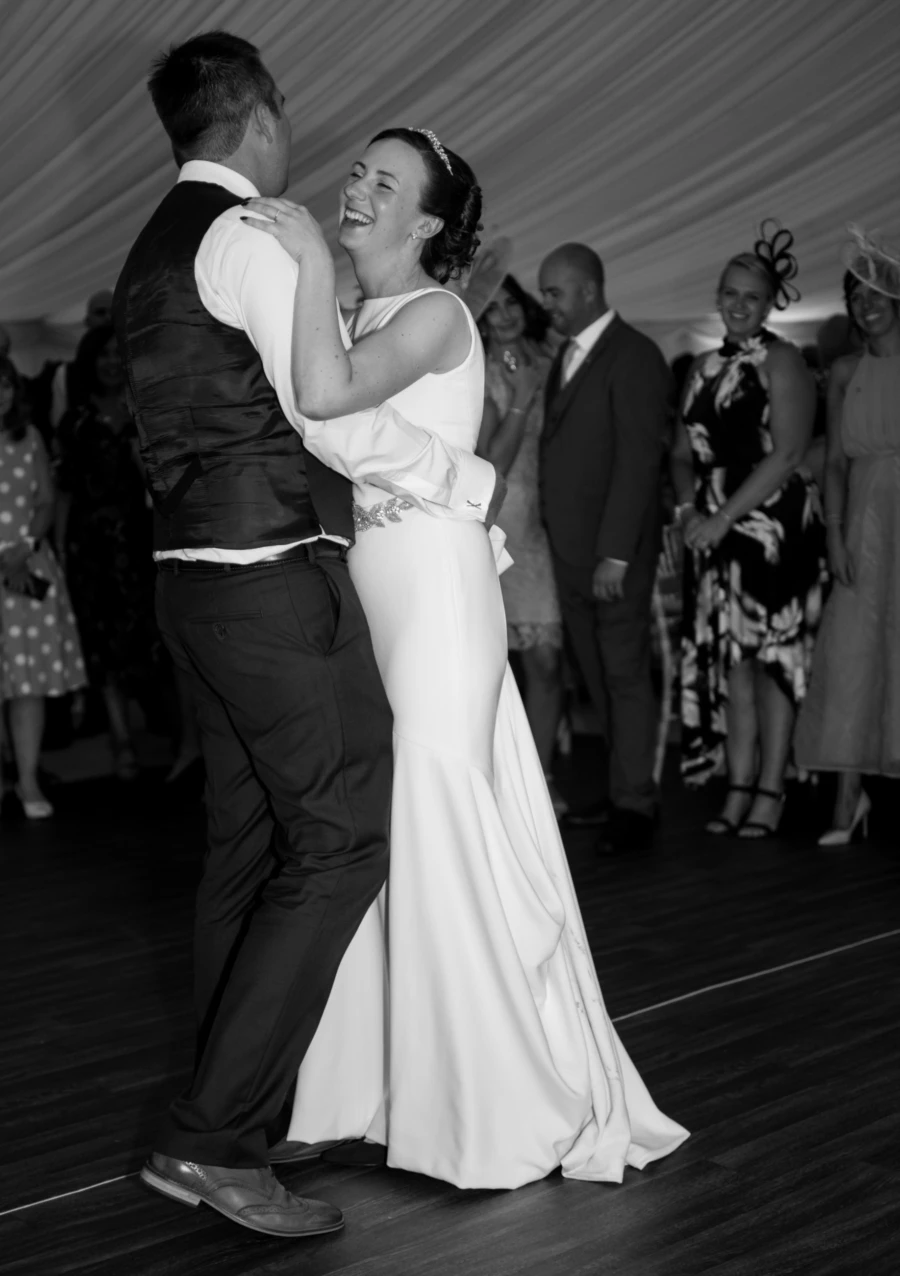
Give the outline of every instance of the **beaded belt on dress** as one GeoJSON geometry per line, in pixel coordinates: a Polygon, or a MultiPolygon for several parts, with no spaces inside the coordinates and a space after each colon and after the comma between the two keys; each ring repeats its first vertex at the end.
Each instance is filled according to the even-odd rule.
{"type": "Polygon", "coordinates": [[[394,497],[386,501],[381,502],[369,507],[363,507],[354,502],[352,508],[354,527],[357,533],[376,527],[385,527],[387,522],[397,523],[401,521],[402,512],[414,508],[413,503],[398,497],[394,497]]]}

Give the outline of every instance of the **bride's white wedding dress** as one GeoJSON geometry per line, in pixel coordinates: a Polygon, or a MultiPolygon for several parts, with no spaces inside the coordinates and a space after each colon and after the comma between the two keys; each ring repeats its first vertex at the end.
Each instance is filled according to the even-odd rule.
{"type": "MultiPolygon", "coordinates": [[[[559,1166],[571,1178],[620,1182],[626,1165],[639,1168],[673,1150],[689,1135],[657,1109],[606,1013],[546,784],[507,656],[506,629],[494,543],[482,524],[434,517],[416,509],[394,510],[395,518],[359,531],[349,567],[370,624],[376,657],[394,714],[395,767],[389,883],[345,955],[323,1019],[299,1073],[290,1138],[311,1142],[364,1136],[387,1145],[388,1164],[471,1188],[513,1188],[545,1176],[559,1166]]],[[[483,406],[483,347],[467,309],[473,344],[465,363],[446,375],[427,375],[391,400],[408,419],[469,450],[475,447],[483,406]]],[[[355,337],[383,325],[417,293],[365,302],[356,319],[355,337]]],[[[354,497],[366,509],[385,502],[385,492],[362,486],[354,497]]]]}

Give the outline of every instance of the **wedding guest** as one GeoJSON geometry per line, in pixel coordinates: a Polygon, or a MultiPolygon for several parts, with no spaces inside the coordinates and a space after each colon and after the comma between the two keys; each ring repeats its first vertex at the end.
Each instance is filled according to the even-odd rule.
{"type": "Polygon", "coordinates": [[[849,268],[842,281],[848,312],[865,345],[862,352],[845,355],[834,363],[830,377],[825,502],[829,562],[834,578],[813,660],[810,691],[799,717],[795,745],[798,764],[813,771],[837,771],[838,783],[831,829],[819,840],[825,846],[849,844],[858,828],[865,834],[871,803],[862,783],[864,775],[900,776],[900,445],[900,259],[857,230],[844,256],[849,268]]]}
{"type": "Polygon", "coordinates": [[[548,379],[541,457],[542,508],[550,543],[564,621],[576,660],[605,730],[609,775],[599,777],[600,801],[570,817],[582,823],[602,821],[608,781],[609,821],[600,851],[641,849],[652,845],[658,798],[654,772],[659,716],[651,669],[652,629],[651,602],[661,542],[661,463],[669,430],[671,376],[658,346],[624,321],[607,305],[603,264],[592,248],[568,243],[555,250],[540,267],[541,297],[555,328],[568,339],[555,360],[548,379]]]}
{"type": "MultiPolygon", "coordinates": [[[[79,642],[63,576],[47,538],[53,520],[54,496],[49,464],[40,435],[28,420],[25,387],[10,359],[0,355],[0,699],[6,707],[18,777],[17,791],[27,819],[43,819],[51,816],[54,809],[41,790],[38,771],[47,697],[59,697],[86,685],[85,672],[79,642]]],[[[0,711],[0,736],[4,717],[0,711]]]]}
{"type": "MultiPolygon", "coordinates": [[[[51,430],[57,429],[66,412],[79,406],[88,390],[78,384],[79,370],[84,364],[77,353],[72,363],[59,363],[53,376],[49,414],[49,423],[51,430]]],[[[84,318],[85,336],[99,328],[108,327],[112,322],[112,308],[113,294],[111,290],[101,289],[88,299],[84,318]]]]}
{"type": "Polygon", "coordinates": [[[514,565],[501,575],[500,581],[506,613],[509,649],[519,654],[524,681],[524,700],[529,722],[558,815],[565,813],[566,805],[552,782],[551,770],[562,705],[561,670],[562,624],[549,546],[541,519],[539,488],[539,448],[544,418],[544,390],[551,363],[551,348],[547,341],[549,316],[512,276],[507,275],[479,324],[486,351],[484,411],[477,451],[505,475],[509,484],[500,521],[514,565]]]}
{"type": "Polygon", "coordinates": [[[727,333],[722,347],[698,358],[688,380],[672,458],[673,478],[686,542],[682,663],[683,774],[689,784],[701,784],[727,766],[729,788],[722,814],[706,826],[711,834],[761,838],[775,834],[782,815],[785,772],[797,708],[805,696],[813,644],[821,614],[825,574],[824,535],[815,484],[800,468],[810,441],[815,407],[814,386],[798,350],[765,329],[771,308],[782,309],[799,295],[790,282],[797,272],[790,233],[779,229],[770,237],[765,223],[753,251],[737,254],[726,265],[717,284],[717,307],[727,333]]]}
{"type": "Polygon", "coordinates": [[[135,778],[138,769],[128,718],[128,696],[145,690],[156,679],[161,648],[153,610],[152,518],[147,506],[134,424],[126,406],[123,370],[111,325],[93,328],[80,343],[76,376],[86,392],[82,404],[66,413],[57,432],[58,482],[62,496],[57,533],[84,647],[91,683],[102,690],[115,758],[115,772],[123,781],[135,778]]]}
{"type": "Polygon", "coordinates": [[[813,438],[803,463],[820,490],[824,492],[826,456],[828,381],[831,367],[840,357],[861,351],[861,342],[856,329],[846,314],[831,316],[817,328],[815,345],[802,347],[804,358],[813,374],[816,390],[816,408],[813,431],[813,438]]]}
{"type": "Polygon", "coordinates": [[[694,355],[688,352],[683,352],[671,360],[670,367],[674,384],[674,390],[676,397],[676,401],[680,402],[687,379],[694,365],[694,355]]]}

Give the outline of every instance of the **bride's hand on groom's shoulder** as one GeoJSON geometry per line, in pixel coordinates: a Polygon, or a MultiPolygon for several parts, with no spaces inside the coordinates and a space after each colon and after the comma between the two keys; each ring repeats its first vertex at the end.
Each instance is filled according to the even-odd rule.
{"type": "Polygon", "coordinates": [[[248,200],[240,219],[252,227],[275,238],[294,260],[307,259],[316,254],[323,254],[331,261],[331,254],[320,225],[305,207],[282,198],[259,197],[248,200]]]}

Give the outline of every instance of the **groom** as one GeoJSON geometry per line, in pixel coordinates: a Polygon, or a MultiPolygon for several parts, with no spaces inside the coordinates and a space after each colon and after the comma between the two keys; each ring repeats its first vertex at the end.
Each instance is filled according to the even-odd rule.
{"type": "Polygon", "coordinates": [[[132,247],[116,289],[114,314],[155,517],[158,621],[173,659],[192,681],[208,778],[208,850],[195,913],[195,994],[199,1036],[196,1070],[190,1088],[174,1102],[141,1178],[154,1189],[189,1205],[205,1202],[243,1226],[275,1235],[300,1236],[335,1230],[343,1224],[339,1209],[289,1194],[272,1175],[269,1158],[286,1161],[284,1106],[296,1072],[316,1029],[343,953],[387,875],[392,722],[360,605],[345,562],[353,533],[350,480],[365,479],[420,505],[435,504],[448,517],[490,519],[503,487],[490,466],[406,422],[388,406],[332,422],[306,422],[296,411],[289,372],[295,271],[275,240],[240,223],[241,204],[250,196],[281,194],[287,186],[291,136],[284,100],[253,45],[222,31],[194,37],[157,60],[148,86],[181,174],[132,247]]]}

